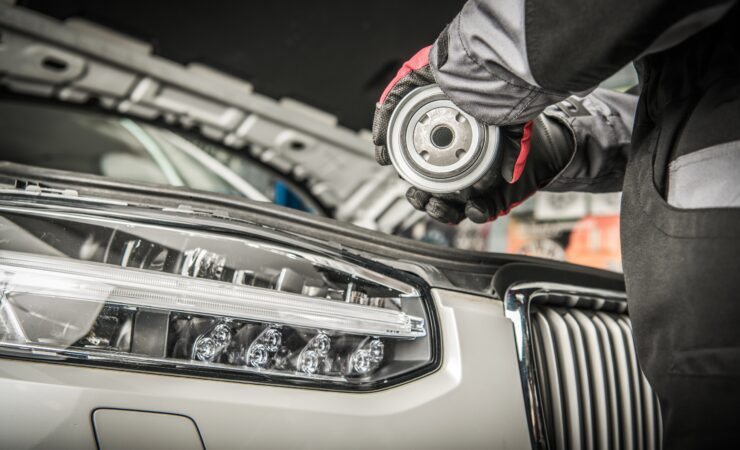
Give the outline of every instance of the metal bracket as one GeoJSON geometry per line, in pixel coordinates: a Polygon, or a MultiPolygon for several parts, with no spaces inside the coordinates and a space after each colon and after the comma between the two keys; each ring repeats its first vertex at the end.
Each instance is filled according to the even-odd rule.
{"type": "Polygon", "coordinates": [[[247,150],[257,159],[294,180],[303,179],[311,193],[329,209],[340,205],[376,171],[372,145],[365,131],[359,133],[339,126],[335,117],[291,99],[275,100],[253,92],[251,84],[196,63],[184,66],[153,55],[150,45],[76,18],[61,22],[18,6],[0,2],[0,84],[14,92],[78,103],[95,100],[105,109],[150,120],[159,119],[200,133],[231,148],[247,150]]]}

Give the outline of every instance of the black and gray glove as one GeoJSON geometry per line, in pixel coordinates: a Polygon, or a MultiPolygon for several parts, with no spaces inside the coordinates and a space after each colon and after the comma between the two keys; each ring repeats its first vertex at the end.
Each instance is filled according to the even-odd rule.
{"type": "MultiPolygon", "coordinates": [[[[573,136],[564,121],[542,115],[535,120],[516,125],[510,125],[500,128],[500,150],[502,154],[500,165],[473,186],[464,191],[450,194],[430,194],[412,186],[405,195],[414,208],[426,212],[433,218],[444,223],[457,224],[466,217],[475,222],[482,223],[507,213],[513,208],[546,184],[565,167],[573,153],[575,146],[573,136]]],[[[403,97],[417,87],[435,83],[429,63],[430,46],[423,49],[403,65],[396,76],[386,88],[377,104],[373,124],[373,137],[376,161],[383,166],[391,163],[386,146],[386,131],[393,111],[403,97]]]]}
{"type": "Polygon", "coordinates": [[[417,52],[412,58],[405,62],[391,81],[384,90],[376,106],[373,122],[372,130],[375,147],[375,160],[382,165],[390,165],[391,161],[386,146],[387,130],[391,115],[401,99],[413,90],[419,87],[435,83],[429,63],[429,53],[432,47],[428,46],[417,52]]]}

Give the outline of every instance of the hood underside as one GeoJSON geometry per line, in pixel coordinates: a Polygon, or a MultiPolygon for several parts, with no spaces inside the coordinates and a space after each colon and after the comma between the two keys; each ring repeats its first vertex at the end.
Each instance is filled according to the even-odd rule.
{"type": "Polygon", "coordinates": [[[183,1],[173,2],[69,0],[21,0],[17,4],[61,20],[74,17],[90,21],[138,39],[153,46],[153,53],[182,64],[201,63],[250,82],[258,92],[274,98],[290,97],[335,115],[343,125],[356,130],[370,128],[373,107],[383,88],[401,64],[419,49],[430,44],[464,4],[463,0],[431,2],[421,0],[357,2],[222,2],[183,1]]]}
{"type": "MultiPolygon", "coordinates": [[[[198,192],[133,184],[75,174],[4,164],[2,170],[12,183],[32,181],[63,189],[89,188],[93,197],[124,196],[134,201],[155,193],[157,201],[168,198],[170,208],[188,205],[205,210],[235,208],[250,221],[329,241],[394,260],[410,260],[434,265],[448,273],[475,273],[486,286],[492,273],[505,263],[534,261],[525,257],[440,248],[386,234],[401,224],[411,224],[425,214],[412,209],[405,199],[406,184],[389,168],[379,168],[373,158],[373,148],[367,134],[342,125],[350,121],[317,108],[322,102],[300,101],[280,96],[294,92],[319,92],[310,87],[314,77],[326,76],[320,86],[339,100],[355,106],[369,102],[368,118],[375,98],[402,60],[419,47],[429,43],[460,4],[451,6],[449,14],[440,13],[439,26],[414,16],[419,10],[428,15],[430,6],[412,8],[413,2],[403,5],[404,14],[380,14],[394,9],[387,4],[373,3],[374,14],[354,10],[351,27],[332,14],[350,13],[340,7],[300,5],[281,16],[253,7],[245,17],[244,25],[224,26],[217,7],[211,17],[200,6],[185,1],[175,12],[159,4],[153,6],[134,2],[111,2],[102,7],[93,2],[0,1],[0,95],[40,98],[77,107],[102,109],[107,114],[125,116],[193,133],[257,160],[302,186],[337,219],[384,232],[379,234],[356,226],[276,208],[198,192]],[[365,63],[379,69],[387,55],[395,55],[375,81],[334,82],[332,68],[339,67],[361,78],[367,75],[365,63]],[[323,48],[309,39],[289,40],[312,30],[336,51],[318,51],[314,63],[307,48],[323,48]],[[248,52],[267,53],[272,50],[276,65],[241,64],[248,52]],[[220,41],[218,37],[227,32],[247,35],[265,27],[264,35],[220,41]],[[365,85],[370,100],[354,99],[347,93],[365,85]],[[372,51],[352,43],[366,40],[357,29],[371,33],[372,51]],[[299,70],[285,68],[292,55],[304,59],[299,70]],[[239,77],[238,69],[248,67],[261,72],[241,72],[252,84],[239,77]],[[310,19],[324,9],[322,27],[310,19]],[[404,49],[407,34],[418,40],[404,49]],[[270,82],[274,82],[284,90],[271,91],[270,82]],[[403,30],[407,23],[414,23],[414,31],[403,30]],[[397,36],[389,45],[388,36],[397,36]]],[[[235,16],[247,5],[228,10],[235,16]]],[[[458,284],[469,288],[469,277],[458,284]]]]}
{"type": "MultiPolygon", "coordinates": [[[[113,2],[102,8],[95,3],[19,2],[0,2],[0,31],[4,43],[0,48],[0,86],[14,95],[40,97],[132,117],[191,132],[252,157],[298,185],[335,218],[387,232],[421,219],[424,215],[413,210],[403,199],[407,185],[390,169],[376,166],[368,131],[345,126],[347,116],[330,114],[340,110],[309,98],[308,93],[321,93],[317,98],[333,97],[355,113],[364,109],[368,127],[374,100],[399,63],[412,51],[393,46],[393,52],[385,53],[394,20],[411,20],[413,14],[375,24],[369,16],[355,10],[353,29],[338,16],[344,9],[319,6],[307,18],[319,15],[326,23],[300,19],[304,5],[281,16],[252,8],[243,23],[229,27],[226,19],[220,21],[217,7],[210,15],[187,3],[178,6],[176,13],[163,6],[113,2]],[[368,74],[384,64],[381,60],[397,51],[404,56],[385,65],[394,68],[376,76],[378,83],[368,81],[368,74]],[[324,44],[307,39],[289,40],[304,33],[322,37],[324,44]],[[366,41],[355,31],[364,27],[376,33],[366,41]],[[200,21],[197,29],[183,22],[185,17],[200,21]],[[247,33],[242,37],[218,38],[226,33],[247,33]],[[266,26],[265,32],[255,37],[249,34],[266,26]],[[308,102],[282,96],[292,93],[308,102]],[[261,64],[259,54],[270,56],[267,62],[261,64]],[[145,24],[151,22],[151,31],[147,33],[145,24]],[[132,26],[123,26],[130,17],[132,26]]],[[[436,27],[420,40],[420,46],[432,40],[437,32],[436,27]]],[[[246,5],[228,10],[236,17],[246,5]]],[[[421,28],[413,32],[417,36],[424,35],[421,28]]],[[[395,42],[407,42],[399,37],[395,42]]]]}

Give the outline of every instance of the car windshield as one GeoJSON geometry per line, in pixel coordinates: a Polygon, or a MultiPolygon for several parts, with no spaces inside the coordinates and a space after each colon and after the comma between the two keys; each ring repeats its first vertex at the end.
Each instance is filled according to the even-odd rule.
{"type": "Polygon", "coordinates": [[[288,187],[289,183],[253,161],[209,143],[183,136],[168,129],[128,118],[49,104],[0,100],[0,159],[28,165],[104,176],[125,181],[186,187],[216,193],[240,196],[259,201],[271,201],[305,210],[309,209],[294,190],[288,187]]]}

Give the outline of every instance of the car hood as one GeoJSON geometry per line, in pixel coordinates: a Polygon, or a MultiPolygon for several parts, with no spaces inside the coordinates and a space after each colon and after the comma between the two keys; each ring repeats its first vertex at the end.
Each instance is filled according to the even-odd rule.
{"type": "MultiPolygon", "coordinates": [[[[307,188],[338,221],[263,203],[177,188],[127,183],[94,176],[0,162],[0,178],[12,195],[38,195],[61,196],[72,202],[82,198],[179,211],[183,214],[202,214],[228,220],[230,216],[336,245],[410,271],[423,264],[438,275],[433,284],[466,291],[493,293],[490,277],[504,265],[521,263],[560,268],[569,272],[593,273],[612,281],[619,290],[623,279],[617,274],[529,257],[478,252],[435,246],[387,234],[393,227],[417,213],[405,201],[406,184],[390,169],[379,169],[373,158],[373,147],[367,134],[342,126],[337,117],[288,97],[278,100],[256,92],[255,86],[232,75],[198,63],[181,64],[157,55],[150,44],[82,19],[71,18],[54,2],[23,2],[19,5],[0,1],[0,87],[17,95],[39,97],[164,123],[196,131],[204,137],[250,155],[307,188]],[[52,13],[66,20],[61,21],[24,6],[52,13]]],[[[125,8],[141,12],[150,6],[133,3],[125,8]]],[[[302,78],[293,70],[292,79],[302,78]]],[[[98,11],[95,6],[82,12],[98,11]]]]}
{"type": "MultiPolygon", "coordinates": [[[[185,5],[178,13],[213,25],[214,29],[181,27],[179,36],[163,14],[141,14],[152,5],[112,3],[109,11],[92,3],[67,10],[56,3],[30,2],[0,2],[0,31],[3,43],[0,47],[0,88],[18,95],[40,97],[146,120],[163,122],[168,126],[198,132],[202,137],[251,156],[303,187],[323,208],[336,218],[388,232],[416,212],[402,200],[406,185],[389,168],[381,169],[374,162],[373,147],[368,131],[346,126],[351,121],[331,113],[337,109],[318,102],[310,104],[285,95],[315,92],[308,73],[316,71],[327,76],[320,84],[333,92],[355,111],[364,110],[365,119],[356,121],[369,123],[374,99],[385,81],[367,91],[367,99],[349,94],[362,91],[356,84],[331,79],[334,69],[352,67],[363,77],[368,68],[351,62],[353,58],[363,58],[382,54],[382,42],[372,51],[355,52],[350,46],[341,51],[324,52],[329,59],[286,69],[268,63],[243,65],[242,61],[249,52],[274,48],[279,55],[284,41],[268,34],[253,39],[218,41],[216,37],[236,28],[222,28],[218,15],[197,14],[185,5]],[[91,21],[94,11],[102,13],[101,23],[121,13],[122,24],[135,13],[140,27],[153,17],[160,17],[150,28],[164,34],[153,34],[131,26],[144,40],[91,21]],[[249,66],[265,76],[240,78],[238,68],[249,66]],[[212,38],[213,47],[203,48],[184,38],[185,33],[205,42],[212,38]],[[173,50],[191,48],[204,53],[205,57],[179,54],[173,50]],[[281,79],[283,88],[274,90],[266,80],[281,79]],[[347,63],[332,62],[329,57],[348,57],[347,63]],[[233,63],[224,70],[219,69],[227,59],[233,63]]],[[[351,45],[342,34],[333,35],[328,27],[327,42],[351,45]]],[[[248,20],[259,20],[260,14],[250,14],[248,20]]],[[[287,53],[275,63],[291,60],[287,53]]],[[[280,36],[294,36],[288,28],[280,36]]],[[[392,71],[379,77],[384,81],[392,71]]]]}
{"type": "Polygon", "coordinates": [[[40,0],[20,0],[17,4],[59,20],[82,19],[103,26],[149,45],[157,55],[185,65],[195,62],[214,68],[251,83],[256,91],[274,98],[290,97],[334,115],[342,125],[357,130],[370,127],[373,107],[383,88],[401,64],[419,49],[430,44],[464,4],[464,0],[430,2],[421,0],[357,2],[291,2],[289,8],[280,2],[224,2],[178,1],[176,9],[170,2],[70,0],[59,2],[40,0]]]}

